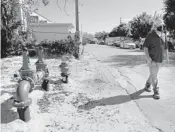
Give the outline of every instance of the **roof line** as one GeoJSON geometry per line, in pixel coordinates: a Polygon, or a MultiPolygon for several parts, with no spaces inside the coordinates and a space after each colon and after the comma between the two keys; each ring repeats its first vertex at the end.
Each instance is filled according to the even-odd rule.
{"type": "Polygon", "coordinates": [[[52,21],[45,17],[39,13],[38,13],[35,11],[33,12],[40,16],[44,18],[50,22],[52,22],[52,21]]]}
{"type": "Polygon", "coordinates": [[[48,26],[61,25],[70,26],[68,27],[74,28],[74,25],[71,23],[33,23],[30,25],[37,26],[48,26]]]}

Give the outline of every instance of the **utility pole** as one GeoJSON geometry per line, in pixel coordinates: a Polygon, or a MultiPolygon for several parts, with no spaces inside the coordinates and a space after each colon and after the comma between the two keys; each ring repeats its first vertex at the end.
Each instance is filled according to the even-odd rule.
{"type": "Polygon", "coordinates": [[[81,38],[82,48],[81,55],[83,55],[84,51],[85,44],[83,42],[83,36],[82,23],[81,25],[81,38]]]}
{"type": "Polygon", "coordinates": [[[75,37],[77,45],[77,49],[76,54],[77,54],[77,58],[79,58],[79,42],[80,38],[79,25],[79,13],[78,4],[78,0],[75,0],[75,10],[76,24],[76,30],[75,37]]]}
{"type": "Polygon", "coordinates": [[[83,32],[82,27],[82,23],[81,26],[81,36],[80,34],[81,38],[81,42],[82,42],[83,32]]]}
{"type": "MultiPolygon", "coordinates": [[[[122,22],[122,18],[120,16],[120,26],[122,22]]],[[[121,35],[120,37],[120,42],[121,40],[121,35]]]]}
{"type": "Polygon", "coordinates": [[[75,11],[76,15],[75,13],[76,17],[76,30],[78,33],[78,37],[79,35],[79,11],[78,4],[78,0],[75,0],[75,11]]]}

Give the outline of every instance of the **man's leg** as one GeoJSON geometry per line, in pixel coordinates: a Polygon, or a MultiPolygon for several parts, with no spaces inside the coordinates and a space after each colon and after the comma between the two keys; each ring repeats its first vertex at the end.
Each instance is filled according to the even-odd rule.
{"type": "Polygon", "coordinates": [[[159,71],[160,65],[159,63],[152,62],[151,65],[151,78],[152,76],[151,80],[152,78],[151,82],[152,80],[152,84],[154,92],[153,98],[154,97],[156,99],[157,99],[161,98],[159,96],[159,88],[157,87],[158,83],[158,79],[157,76],[159,71]]]}
{"type": "Polygon", "coordinates": [[[152,80],[151,75],[151,71],[149,77],[146,82],[145,87],[144,89],[146,90],[144,91],[151,92],[151,87],[152,81],[151,83],[152,80]]]}
{"type": "Polygon", "coordinates": [[[151,92],[151,88],[152,80],[152,74],[151,70],[152,72],[151,65],[152,64],[148,64],[149,68],[149,76],[146,82],[145,87],[144,89],[146,90],[144,91],[151,92]]]}

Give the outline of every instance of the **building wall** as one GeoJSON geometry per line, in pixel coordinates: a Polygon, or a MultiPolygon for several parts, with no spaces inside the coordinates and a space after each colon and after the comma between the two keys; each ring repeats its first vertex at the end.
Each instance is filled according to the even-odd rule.
{"type": "Polygon", "coordinates": [[[39,25],[31,25],[33,37],[37,40],[38,43],[44,40],[48,40],[51,41],[55,40],[66,39],[69,34],[69,28],[68,26],[64,26],[52,25],[51,24],[47,25],[41,25],[37,24],[39,25]]]}

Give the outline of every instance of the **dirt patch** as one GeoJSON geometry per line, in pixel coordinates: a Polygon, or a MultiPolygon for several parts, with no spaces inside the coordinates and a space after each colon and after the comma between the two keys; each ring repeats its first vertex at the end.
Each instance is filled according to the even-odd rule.
{"type": "Polygon", "coordinates": [[[38,100],[37,104],[39,107],[40,112],[43,113],[48,113],[50,104],[51,104],[51,102],[48,98],[48,96],[49,95],[45,94],[42,99],[38,100]]]}
{"type": "Polygon", "coordinates": [[[71,102],[72,105],[77,108],[79,105],[84,104],[92,100],[91,98],[88,98],[86,94],[82,93],[78,93],[78,95],[73,97],[73,98],[71,102]]]}

